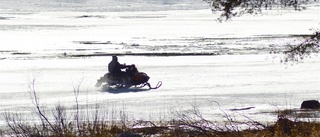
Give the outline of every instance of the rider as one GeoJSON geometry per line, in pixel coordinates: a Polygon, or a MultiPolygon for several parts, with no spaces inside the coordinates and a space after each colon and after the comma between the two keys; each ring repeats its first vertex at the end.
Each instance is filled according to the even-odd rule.
{"type": "Polygon", "coordinates": [[[126,64],[120,64],[118,61],[118,60],[117,56],[112,56],[112,61],[109,63],[108,68],[108,69],[110,73],[111,74],[115,76],[121,76],[126,72],[124,72],[120,70],[128,67],[130,67],[125,65],[126,64]]]}

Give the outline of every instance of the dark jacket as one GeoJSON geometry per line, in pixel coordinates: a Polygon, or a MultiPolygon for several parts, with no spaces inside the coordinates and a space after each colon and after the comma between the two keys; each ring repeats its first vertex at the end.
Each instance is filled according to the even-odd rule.
{"type": "Polygon", "coordinates": [[[109,63],[108,68],[109,72],[114,75],[121,75],[122,71],[120,70],[126,68],[126,66],[121,64],[117,61],[115,60],[113,60],[109,63]]]}

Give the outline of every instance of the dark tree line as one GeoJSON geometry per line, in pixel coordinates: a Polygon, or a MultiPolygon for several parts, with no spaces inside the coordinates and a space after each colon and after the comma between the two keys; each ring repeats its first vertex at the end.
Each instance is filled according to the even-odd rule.
{"type": "MultiPolygon", "coordinates": [[[[230,20],[231,18],[243,15],[244,14],[259,14],[264,10],[281,9],[304,10],[304,6],[309,4],[318,3],[320,2],[320,0],[204,0],[209,3],[210,3],[212,11],[215,13],[219,13],[221,16],[217,19],[220,21],[230,20]]],[[[288,45],[288,47],[284,52],[285,58],[281,61],[285,62],[292,61],[299,61],[303,59],[313,53],[319,53],[320,47],[320,30],[316,30],[311,36],[307,38],[299,44],[295,45],[288,45]]]]}

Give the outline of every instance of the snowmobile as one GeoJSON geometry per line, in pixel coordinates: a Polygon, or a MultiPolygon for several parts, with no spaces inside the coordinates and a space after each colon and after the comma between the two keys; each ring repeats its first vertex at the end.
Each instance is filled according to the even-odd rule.
{"type": "Polygon", "coordinates": [[[162,84],[161,80],[157,83],[156,87],[151,87],[150,83],[148,83],[148,81],[150,78],[147,74],[143,72],[139,72],[135,66],[136,65],[131,65],[127,67],[127,69],[120,75],[113,75],[110,73],[106,73],[104,76],[97,80],[95,87],[100,87],[104,82],[103,89],[118,89],[129,88],[133,86],[134,86],[137,88],[142,88],[148,85],[149,89],[155,89],[159,88],[162,84]]]}

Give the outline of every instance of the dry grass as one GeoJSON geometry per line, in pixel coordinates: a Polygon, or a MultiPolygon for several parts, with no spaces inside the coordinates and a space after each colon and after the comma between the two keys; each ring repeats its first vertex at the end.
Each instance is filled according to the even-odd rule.
{"type": "MultiPolygon", "coordinates": [[[[180,113],[177,119],[165,122],[161,121],[161,123],[150,121],[128,121],[127,118],[123,118],[119,121],[112,121],[112,122],[98,118],[100,113],[91,114],[94,115],[91,120],[87,118],[84,119],[80,118],[77,120],[68,120],[65,114],[65,108],[61,106],[57,106],[53,112],[54,120],[49,119],[52,125],[50,125],[44,121],[37,124],[33,124],[25,122],[26,120],[21,118],[20,114],[13,114],[7,113],[5,117],[9,130],[0,131],[1,135],[29,137],[32,136],[43,137],[89,137],[87,136],[95,137],[109,137],[118,136],[122,134],[128,135],[141,136],[179,137],[189,136],[208,137],[236,137],[234,136],[244,137],[320,137],[320,123],[316,121],[308,122],[290,120],[286,117],[279,116],[278,120],[272,125],[261,125],[257,121],[249,120],[245,122],[232,121],[231,118],[226,118],[225,123],[217,123],[204,119],[199,111],[195,108],[187,113],[180,113]],[[245,124],[248,128],[243,130],[242,125],[245,124]]],[[[278,114],[292,114],[286,110],[278,114]]],[[[5,127],[0,128],[5,129],[5,127]]]]}
{"type": "MultiPolygon", "coordinates": [[[[224,114],[225,123],[219,123],[211,121],[204,118],[196,106],[188,111],[181,112],[177,112],[177,118],[170,121],[164,122],[162,121],[158,123],[153,121],[128,121],[128,116],[124,113],[120,113],[121,121],[109,120],[105,120],[99,111],[99,107],[96,107],[96,112],[89,115],[91,116],[81,117],[83,112],[79,111],[78,98],[80,85],[73,89],[74,91],[76,100],[75,111],[71,119],[68,119],[66,108],[58,104],[52,111],[51,115],[47,115],[39,103],[39,99],[35,90],[35,80],[31,80],[30,94],[35,107],[36,116],[38,116],[40,123],[29,123],[19,114],[7,113],[4,115],[7,125],[6,127],[0,127],[0,136],[39,137],[99,137],[128,136],[149,136],[172,137],[197,136],[200,137],[233,137],[237,136],[242,137],[320,137],[320,123],[316,121],[309,122],[293,121],[288,118],[293,119],[296,117],[306,116],[306,115],[290,110],[277,111],[278,119],[273,125],[264,125],[243,115],[248,120],[245,122],[241,122],[237,121],[221,109],[220,109],[224,114]],[[245,125],[248,129],[243,129],[243,125],[245,125]]],[[[307,116],[310,116],[310,111],[308,111],[307,116]]]]}
{"type": "Polygon", "coordinates": [[[58,137],[65,136],[63,137],[87,136],[98,137],[117,136],[124,133],[132,135],[141,136],[150,136],[171,137],[194,136],[202,137],[206,136],[219,137],[233,137],[237,136],[244,137],[305,137],[320,137],[320,124],[316,122],[296,122],[283,118],[285,119],[279,118],[275,124],[268,127],[264,129],[254,130],[232,131],[219,131],[193,130],[189,128],[178,125],[174,125],[168,124],[168,126],[155,126],[135,128],[124,127],[115,125],[109,125],[104,122],[97,122],[89,121],[79,124],[80,129],[76,133],[74,130],[75,126],[70,123],[68,127],[65,127],[63,134],[54,132],[48,128],[46,129],[39,125],[30,126],[26,125],[19,125],[19,127],[14,127],[11,131],[11,133],[7,131],[4,135],[17,136],[43,136],[58,137]]]}

